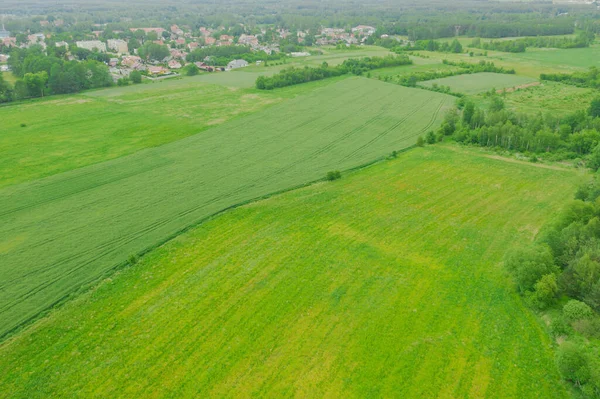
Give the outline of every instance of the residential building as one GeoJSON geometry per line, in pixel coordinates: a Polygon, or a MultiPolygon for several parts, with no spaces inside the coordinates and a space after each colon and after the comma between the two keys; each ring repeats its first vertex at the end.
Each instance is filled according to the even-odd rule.
{"type": "Polygon", "coordinates": [[[121,65],[131,68],[132,68],[136,69],[133,67],[137,64],[141,64],[141,57],[137,56],[124,56],[121,61],[121,65]]]}
{"type": "Polygon", "coordinates": [[[178,69],[182,68],[182,67],[181,63],[175,60],[172,60],[168,62],[168,65],[170,69],[178,69]]]}
{"type": "Polygon", "coordinates": [[[129,53],[128,46],[127,42],[123,40],[117,39],[111,39],[107,40],[107,48],[119,54],[125,54],[129,53]]]}
{"type": "Polygon", "coordinates": [[[169,70],[161,66],[149,66],[147,69],[148,73],[152,74],[153,75],[157,75],[169,73],[169,70]]]}
{"type": "Polygon", "coordinates": [[[258,46],[259,42],[258,38],[253,35],[249,35],[243,34],[239,37],[238,42],[238,44],[243,45],[254,46],[258,46]]]}
{"type": "Polygon", "coordinates": [[[238,59],[232,61],[227,65],[226,70],[230,70],[240,68],[246,67],[249,65],[248,62],[242,59],[238,59]]]}
{"type": "Polygon", "coordinates": [[[183,35],[184,34],[183,30],[179,28],[176,24],[175,24],[170,27],[171,32],[179,36],[183,35]]]}
{"type": "Polygon", "coordinates": [[[106,44],[100,41],[96,40],[93,40],[89,41],[76,41],[76,47],[86,49],[92,51],[96,49],[100,52],[106,52],[106,44]]]}

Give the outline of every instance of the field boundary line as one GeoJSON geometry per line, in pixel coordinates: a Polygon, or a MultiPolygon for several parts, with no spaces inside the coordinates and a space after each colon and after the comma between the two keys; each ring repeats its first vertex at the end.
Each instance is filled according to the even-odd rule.
{"type": "MultiPolygon", "coordinates": [[[[128,260],[124,260],[95,278],[86,283],[82,284],[79,288],[63,296],[49,305],[38,313],[26,319],[11,329],[0,335],[0,346],[4,345],[8,342],[20,332],[32,327],[34,323],[43,319],[53,311],[59,309],[70,300],[94,289],[104,280],[112,276],[117,272],[126,268],[136,266],[130,264],[128,260]]],[[[231,205],[186,226],[167,236],[155,244],[150,246],[139,252],[131,254],[139,258],[162,246],[176,238],[197,227],[227,212],[241,207],[277,196],[285,193],[311,186],[318,183],[326,182],[328,178],[324,177],[301,184],[279,190],[231,205]]],[[[342,170],[343,173],[353,173],[382,162],[388,160],[388,156],[381,156],[372,160],[350,168],[342,170]]],[[[416,143],[400,150],[396,150],[396,154],[400,154],[411,150],[416,147],[416,143]]]]}

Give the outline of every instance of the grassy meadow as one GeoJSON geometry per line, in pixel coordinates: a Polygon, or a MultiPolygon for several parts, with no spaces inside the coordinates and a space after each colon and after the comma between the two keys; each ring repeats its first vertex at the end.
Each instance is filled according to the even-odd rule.
{"type": "Polygon", "coordinates": [[[468,74],[452,76],[444,78],[421,82],[418,84],[428,88],[434,85],[450,87],[452,92],[461,93],[470,95],[488,92],[493,89],[500,90],[513,88],[524,85],[530,84],[536,82],[536,80],[528,77],[514,75],[493,73],[487,73],[468,74]]]}
{"type": "MultiPolygon", "coordinates": [[[[569,200],[581,176],[575,171],[491,157],[475,150],[439,145],[404,152],[396,159],[345,175],[340,181],[317,184],[226,212],[148,254],[137,265],[122,270],[0,346],[0,398],[95,397],[410,397],[563,398],[570,397],[554,366],[552,343],[538,319],[527,310],[500,264],[507,247],[530,242],[546,220],[569,200]]],[[[172,206],[181,200],[175,192],[167,201],[172,206]]],[[[194,172],[184,175],[195,185],[194,172]]],[[[262,162],[278,163],[273,155],[262,162]]],[[[138,201],[148,193],[136,192],[138,201]]],[[[80,238],[93,233],[81,231],[80,238]]]]}
{"type": "Polygon", "coordinates": [[[528,64],[542,68],[553,67],[571,71],[585,69],[593,66],[600,67],[600,45],[594,45],[588,48],[563,49],[541,48],[527,48],[527,51],[523,53],[497,53],[489,55],[492,60],[496,59],[517,64],[528,64]]]}
{"type": "MultiPolygon", "coordinates": [[[[140,151],[134,154],[0,190],[0,337],[69,295],[79,287],[91,282],[125,262],[129,256],[149,249],[214,213],[241,202],[323,178],[328,171],[352,168],[413,145],[418,137],[440,125],[446,108],[453,105],[455,98],[438,93],[388,84],[370,79],[356,77],[341,80],[248,116],[234,119],[217,127],[172,143],[140,151]]],[[[113,97],[128,102],[129,94],[113,97]]],[[[134,101],[141,101],[138,93],[130,95],[134,101]]],[[[106,98],[110,91],[97,92],[106,98]]],[[[11,165],[17,171],[24,167],[11,165]]]]}
{"type": "Polygon", "coordinates": [[[551,113],[554,115],[565,115],[582,110],[587,111],[590,102],[596,94],[595,90],[571,86],[553,82],[543,82],[539,85],[526,88],[507,93],[503,98],[506,105],[507,109],[521,113],[536,114],[541,111],[551,113]]]}
{"type": "Polygon", "coordinates": [[[237,86],[239,74],[234,72],[155,82],[156,83],[91,91],[76,95],[58,96],[32,101],[0,106],[0,154],[0,187],[16,184],[128,155],[149,147],[155,147],[193,135],[232,119],[253,113],[269,106],[311,91],[316,88],[336,82],[332,80],[291,87],[272,92],[223,86],[237,86]]]}

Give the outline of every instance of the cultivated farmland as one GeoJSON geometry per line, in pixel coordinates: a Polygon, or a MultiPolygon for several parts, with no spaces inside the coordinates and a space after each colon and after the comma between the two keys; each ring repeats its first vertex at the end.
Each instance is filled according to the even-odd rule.
{"type": "Polygon", "coordinates": [[[127,155],[148,147],[154,147],[187,137],[235,118],[249,114],[335,81],[320,82],[288,88],[274,92],[230,88],[242,84],[238,79],[239,73],[223,73],[199,76],[178,80],[166,80],[155,83],[93,91],[75,95],[57,96],[47,100],[39,100],[0,107],[0,154],[0,187],[21,183],[127,155]]]}
{"type": "MultiPolygon", "coordinates": [[[[97,289],[83,294],[18,336],[0,346],[0,395],[18,398],[73,397],[345,397],[407,397],[568,398],[554,364],[551,341],[534,315],[525,308],[500,264],[506,248],[531,241],[541,225],[569,199],[579,178],[575,171],[544,168],[534,164],[494,159],[476,152],[438,145],[402,153],[398,160],[382,163],[330,183],[318,184],[228,212],[149,254],[141,263],[105,280],[97,289]]],[[[201,180],[189,169],[190,189],[201,180]]],[[[172,207],[182,200],[174,191],[168,201],[172,207]]],[[[131,190],[139,202],[148,194],[131,190]]],[[[89,238],[82,231],[74,245],[89,238]]],[[[272,155],[269,162],[276,165],[279,158],[272,155]]]]}
{"type": "Polygon", "coordinates": [[[121,264],[130,256],[152,248],[206,217],[235,204],[322,178],[330,170],[345,170],[374,160],[391,152],[414,145],[417,137],[438,126],[446,108],[453,104],[454,97],[417,89],[410,89],[362,78],[349,78],[243,118],[238,118],[220,126],[167,145],[140,151],[135,154],[0,190],[0,337],[68,295],[83,284],[89,283],[121,264]]]}
{"type": "Polygon", "coordinates": [[[493,73],[478,73],[474,74],[469,74],[459,75],[438,79],[426,81],[418,84],[427,87],[431,87],[435,85],[440,86],[449,86],[452,92],[468,94],[477,94],[494,89],[498,90],[512,88],[533,83],[537,80],[527,77],[514,75],[493,73]]]}

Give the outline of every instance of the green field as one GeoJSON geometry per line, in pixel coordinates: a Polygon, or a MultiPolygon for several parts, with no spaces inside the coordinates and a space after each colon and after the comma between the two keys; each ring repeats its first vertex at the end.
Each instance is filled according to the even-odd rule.
{"type": "Polygon", "coordinates": [[[437,127],[443,118],[445,109],[455,102],[451,96],[356,77],[342,80],[280,104],[173,143],[141,151],[129,156],[18,185],[14,185],[0,189],[0,336],[64,298],[80,286],[92,281],[122,263],[130,256],[152,247],[212,214],[235,204],[322,178],[328,171],[352,168],[414,144],[417,137],[437,127]]]}
{"type": "MultiPolygon", "coordinates": [[[[393,78],[421,72],[443,72],[460,70],[459,67],[452,66],[441,63],[416,63],[413,65],[406,65],[402,66],[378,69],[370,71],[372,77],[377,78],[384,78],[388,77],[393,78]]],[[[414,57],[418,60],[424,60],[419,58],[414,57]]]]}
{"type": "Polygon", "coordinates": [[[529,47],[525,53],[496,53],[490,56],[491,60],[498,59],[506,62],[523,63],[527,63],[533,66],[546,67],[555,67],[570,70],[579,70],[595,66],[600,68],[600,46],[596,45],[588,48],[562,49],[553,49],[543,48],[535,49],[529,47]]]}
{"type": "Polygon", "coordinates": [[[536,80],[528,77],[507,74],[487,73],[478,73],[474,74],[469,74],[459,75],[438,79],[421,82],[418,84],[425,87],[432,87],[433,85],[444,86],[449,86],[452,92],[467,94],[478,94],[494,89],[499,90],[511,88],[536,82],[536,80]]]}
{"type": "Polygon", "coordinates": [[[250,114],[271,105],[335,82],[331,80],[292,87],[272,92],[245,89],[227,88],[220,85],[206,83],[210,80],[235,87],[238,74],[232,72],[208,76],[160,81],[155,83],[86,92],[78,95],[56,96],[46,99],[0,106],[0,119],[3,125],[0,140],[0,187],[24,182],[127,155],[148,147],[154,147],[186,137],[223,123],[228,120],[250,114]]]}
{"type": "Polygon", "coordinates": [[[2,76],[5,81],[11,83],[9,84],[14,84],[16,80],[16,77],[10,72],[1,72],[2,76]]]}
{"type": "Polygon", "coordinates": [[[518,90],[507,94],[503,97],[507,109],[521,113],[537,114],[541,111],[551,113],[554,115],[565,115],[582,110],[587,110],[591,101],[596,94],[595,90],[575,87],[553,82],[543,82],[541,85],[518,90]]]}
{"type": "MultiPolygon", "coordinates": [[[[552,343],[538,319],[526,309],[500,263],[507,248],[530,241],[547,219],[569,200],[580,177],[574,170],[556,170],[534,164],[498,159],[456,147],[434,146],[402,153],[399,158],[344,176],[340,181],[317,184],[225,213],[147,255],[141,262],[111,277],[0,346],[0,398],[93,397],[337,397],[341,398],[408,397],[564,398],[569,396],[554,366],[552,343]]],[[[185,177],[190,190],[198,181],[190,170],[185,177]]],[[[180,198],[174,192],[168,202],[175,206],[180,198]]],[[[262,161],[277,165],[277,157],[269,156],[262,161]]],[[[133,190],[140,201],[147,193],[133,190]]],[[[84,231],[74,241],[88,240],[84,231]]],[[[374,85],[379,95],[385,88],[374,85]]]]}

